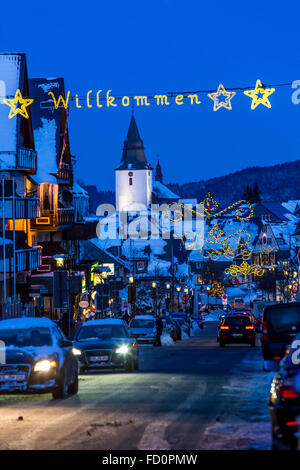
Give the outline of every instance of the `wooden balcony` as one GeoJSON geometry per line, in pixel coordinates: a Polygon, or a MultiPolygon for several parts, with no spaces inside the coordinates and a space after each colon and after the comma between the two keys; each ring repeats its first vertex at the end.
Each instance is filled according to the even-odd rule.
{"type": "Polygon", "coordinates": [[[60,208],[57,212],[57,222],[59,227],[64,226],[69,226],[74,224],[75,218],[75,212],[73,208],[69,209],[64,208],[60,208]]]}
{"type": "Polygon", "coordinates": [[[13,170],[25,171],[29,173],[35,173],[37,168],[37,154],[34,150],[21,147],[15,151],[0,151],[0,161],[3,161],[2,169],[13,170]]]}
{"type": "Polygon", "coordinates": [[[44,231],[56,231],[61,228],[70,227],[74,224],[75,218],[75,212],[73,208],[60,208],[56,211],[43,211],[40,216],[32,220],[31,221],[31,230],[44,231]]]}
{"type": "MultiPolygon", "coordinates": [[[[39,216],[39,198],[26,198],[14,197],[15,207],[15,219],[33,219],[39,216]]],[[[4,213],[6,219],[13,219],[13,197],[4,197],[4,213]]],[[[0,195],[0,218],[3,214],[3,201],[0,195]]]]}
{"type": "Polygon", "coordinates": [[[65,163],[61,163],[60,167],[58,168],[57,177],[58,184],[62,184],[71,185],[73,184],[73,172],[72,168],[69,164],[65,163]]]}
{"type": "Polygon", "coordinates": [[[36,246],[38,247],[33,247],[28,249],[18,250],[16,250],[16,270],[17,272],[26,271],[36,270],[41,263],[41,247],[36,246]]]}

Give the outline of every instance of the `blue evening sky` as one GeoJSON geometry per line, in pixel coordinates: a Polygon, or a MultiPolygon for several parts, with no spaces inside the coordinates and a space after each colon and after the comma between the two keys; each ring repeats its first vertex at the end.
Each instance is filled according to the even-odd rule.
{"type": "MultiPolygon", "coordinates": [[[[264,83],[289,82],[300,79],[299,2],[264,2],[218,1],[212,2],[169,0],[138,1],[122,0],[76,2],[68,0],[34,1],[25,2],[17,1],[1,4],[0,44],[3,52],[26,52],[29,77],[64,77],[66,89],[83,96],[89,90],[112,90],[112,95],[151,94],[164,91],[209,89],[217,88],[220,82],[226,87],[254,85],[258,77],[264,83]]],[[[201,95],[202,104],[162,107],[154,106],[135,108],[136,119],[145,146],[147,159],[154,166],[159,156],[166,182],[187,182],[219,176],[254,165],[271,165],[300,158],[300,106],[291,103],[292,88],[280,88],[270,97],[271,109],[260,106],[254,110],[250,109],[251,99],[239,92],[232,100],[233,111],[222,109],[213,113],[213,102],[205,95],[201,95]]],[[[76,175],[88,183],[97,185],[99,189],[114,189],[114,169],[119,162],[131,115],[131,108],[83,108],[77,111],[72,104],[70,114],[71,151],[77,156],[76,175]]]]}

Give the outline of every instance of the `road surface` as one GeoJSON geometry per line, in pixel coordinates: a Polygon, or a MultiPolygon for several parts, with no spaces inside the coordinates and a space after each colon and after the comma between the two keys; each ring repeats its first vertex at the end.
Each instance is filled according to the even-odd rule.
{"type": "Polygon", "coordinates": [[[216,323],[207,323],[204,330],[199,331],[199,336],[178,342],[174,345],[161,348],[144,347],[140,354],[140,371],[132,373],[118,372],[91,373],[80,376],[80,389],[78,395],[64,400],[53,400],[51,395],[9,396],[0,396],[0,450],[23,449],[72,449],[150,450],[231,449],[270,449],[270,426],[267,411],[267,395],[271,377],[262,371],[260,347],[251,348],[247,345],[237,345],[219,349],[216,339],[216,323]]]}

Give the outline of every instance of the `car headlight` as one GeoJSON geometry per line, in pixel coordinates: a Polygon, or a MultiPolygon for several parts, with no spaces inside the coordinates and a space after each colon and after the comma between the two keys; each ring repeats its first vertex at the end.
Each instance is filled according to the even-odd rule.
{"type": "Polygon", "coordinates": [[[120,354],[124,354],[124,355],[128,353],[129,351],[129,347],[125,345],[124,345],[120,347],[116,350],[116,353],[120,354]]]}
{"type": "Polygon", "coordinates": [[[78,356],[82,354],[81,350],[78,349],[74,347],[72,349],[72,353],[76,356],[78,356]]]}
{"type": "Polygon", "coordinates": [[[37,362],[34,367],[34,371],[48,371],[52,368],[56,366],[56,362],[55,361],[45,360],[41,360],[37,362]]]}

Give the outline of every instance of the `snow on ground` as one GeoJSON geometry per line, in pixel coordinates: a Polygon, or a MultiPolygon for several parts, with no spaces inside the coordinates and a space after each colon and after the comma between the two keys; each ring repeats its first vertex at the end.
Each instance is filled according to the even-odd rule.
{"type": "Polygon", "coordinates": [[[235,372],[229,384],[224,385],[222,395],[226,397],[232,397],[232,406],[220,418],[219,422],[214,423],[206,429],[201,445],[201,449],[218,450],[242,450],[246,449],[267,450],[271,448],[271,428],[268,410],[268,395],[272,378],[274,373],[265,373],[262,369],[262,359],[260,351],[258,347],[256,353],[251,359],[247,358],[237,365],[233,372],[235,372]]]}
{"type": "Polygon", "coordinates": [[[205,315],[203,315],[205,322],[214,322],[219,321],[219,317],[225,313],[223,310],[219,309],[217,310],[211,311],[209,314],[205,315]]]}
{"type": "Polygon", "coordinates": [[[201,332],[201,331],[197,323],[193,321],[192,320],[191,327],[191,333],[190,331],[191,337],[195,337],[200,336],[201,332]]]}
{"type": "Polygon", "coordinates": [[[174,345],[174,341],[173,340],[169,334],[165,332],[163,332],[161,336],[161,342],[162,346],[170,346],[174,345]]]}

